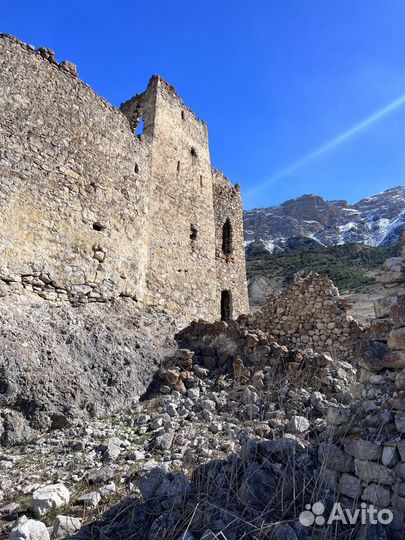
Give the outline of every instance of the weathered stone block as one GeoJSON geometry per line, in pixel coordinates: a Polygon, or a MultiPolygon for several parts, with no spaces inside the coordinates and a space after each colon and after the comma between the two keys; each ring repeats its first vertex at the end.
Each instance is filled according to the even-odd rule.
{"type": "Polygon", "coordinates": [[[397,448],[401,458],[402,463],[403,462],[405,462],[405,438],[397,443],[397,448]]]}
{"type": "Polygon", "coordinates": [[[401,399],[402,398],[392,398],[388,400],[389,407],[390,406],[394,411],[398,411],[405,412],[405,398],[401,399]]]}
{"type": "Polygon", "coordinates": [[[396,414],[395,417],[395,425],[398,432],[402,434],[405,433],[405,414],[396,414]]]}
{"type": "Polygon", "coordinates": [[[398,452],[395,446],[384,446],[383,449],[382,458],[382,462],[384,466],[391,467],[395,466],[398,462],[399,461],[399,457],[398,452]]]}
{"type": "Polygon", "coordinates": [[[392,294],[392,295],[377,299],[374,303],[374,307],[376,318],[381,318],[388,317],[390,312],[391,307],[395,305],[397,301],[397,294],[392,294]]]}
{"type": "Polygon", "coordinates": [[[298,434],[303,433],[309,429],[310,425],[309,421],[305,417],[301,416],[293,416],[291,420],[289,422],[286,429],[289,433],[293,433],[298,434]]]}
{"type": "Polygon", "coordinates": [[[402,496],[405,496],[405,481],[398,479],[400,480],[397,480],[393,487],[393,490],[394,494],[402,496]]]}
{"type": "Polygon", "coordinates": [[[400,390],[405,390],[405,369],[404,369],[396,375],[395,380],[395,386],[400,390]]]}
{"type": "Polygon", "coordinates": [[[327,468],[341,472],[351,472],[353,465],[353,458],[344,452],[344,451],[334,444],[325,442],[319,445],[318,454],[318,458],[320,462],[327,468]]]}
{"type": "Polygon", "coordinates": [[[393,322],[397,325],[405,324],[405,294],[397,295],[397,299],[394,305],[390,309],[389,316],[393,322]]]}
{"type": "Polygon", "coordinates": [[[402,271],[389,271],[383,272],[377,277],[377,281],[383,285],[387,285],[401,283],[405,281],[405,273],[402,269],[402,271]]]}
{"type": "Polygon", "coordinates": [[[85,507],[90,508],[96,508],[98,505],[101,499],[101,495],[98,491],[95,491],[87,493],[81,495],[77,500],[77,502],[85,507]]]}
{"type": "Polygon", "coordinates": [[[403,480],[405,480],[405,463],[400,463],[395,466],[395,473],[397,477],[403,480]]]}
{"type": "Polygon", "coordinates": [[[405,497],[402,497],[394,494],[391,499],[391,503],[395,510],[397,510],[403,517],[405,514],[405,497]]]}
{"type": "Polygon", "coordinates": [[[382,446],[376,444],[376,443],[366,440],[359,439],[355,440],[346,440],[343,442],[345,450],[347,453],[355,458],[366,461],[377,461],[381,458],[382,452],[382,446]]]}
{"type": "Polygon", "coordinates": [[[43,522],[30,519],[25,516],[21,516],[15,524],[10,533],[9,540],[20,540],[24,539],[33,540],[49,540],[50,536],[48,530],[46,526],[43,522]]]}
{"type": "Polygon", "coordinates": [[[403,327],[399,328],[393,329],[388,339],[388,346],[392,349],[405,349],[405,327],[403,327]]]}
{"type": "Polygon", "coordinates": [[[63,61],[59,64],[59,68],[73,76],[76,77],[78,76],[77,67],[75,64],[69,61],[63,61]]]}
{"type": "Polygon", "coordinates": [[[393,322],[388,319],[378,319],[371,322],[370,326],[367,330],[367,338],[371,340],[375,340],[379,341],[383,340],[387,340],[391,331],[393,327],[393,322]]]}
{"type": "Polygon", "coordinates": [[[41,517],[47,513],[48,511],[56,509],[68,503],[70,499],[70,492],[63,484],[59,483],[59,484],[50,485],[39,488],[33,493],[32,500],[32,508],[34,513],[37,517],[41,517]]]}
{"type": "Polygon", "coordinates": [[[329,469],[324,467],[322,467],[321,474],[321,484],[334,490],[338,489],[339,476],[340,476],[338,471],[329,469]]]}
{"type": "Polygon", "coordinates": [[[405,368],[405,351],[392,351],[384,356],[379,364],[380,369],[390,368],[395,369],[405,368]]]}
{"type": "Polygon", "coordinates": [[[365,488],[362,495],[361,499],[379,507],[388,507],[390,503],[391,499],[391,490],[380,485],[375,484],[371,484],[365,488]]]}
{"type": "Polygon", "coordinates": [[[349,408],[345,407],[332,406],[328,408],[327,415],[327,420],[330,424],[339,426],[340,425],[344,425],[349,423],[352,417],[351,412],[349,408]]]}
{"type": "Polygon", "coordinates": [[[351,498],[358,498],[362,492],[361,482],[357,477],[346,473],[342,473],[339,484],[339,492],[343,495],[347,496],[351,498]]]}
{"type": "Polygon", "coordinates": [[[66,538],[72,536],[76,531],[80,529],[82,523],[81,519],[75,517],[69,516],[60,515],[56,517],[53,525],[52,536],[53,540],[66,538]]]}
{"type": "Polygon", "coordinates": [[[395,480],[395,476],[394,471],[384,466],[371,461],[364,461],[359,459],[355,459],[354,463],[356,474],[362,481],[371,482],[379,484],[390,485],[394,484],[395,480]]]}
{"type": "Polygon", "coordinates": [[[387,259],[386,259],[383,264],[383,271],[401,272],[405,271],[404,262],[401,257],[391,257],[387,259]]]}

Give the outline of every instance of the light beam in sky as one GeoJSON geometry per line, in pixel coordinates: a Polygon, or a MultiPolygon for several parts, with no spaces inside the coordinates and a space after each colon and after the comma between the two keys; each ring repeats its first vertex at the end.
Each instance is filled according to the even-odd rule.
{"type": "Polygon", "coordinates": [[[293,172],[344,142],[351,138],[363,130],[369,127],[400,107],[405,104],[405,93],[398,98],[374,113],[342,134],[333,139],[311,152],[307,155],[276,173],[266,180],[260,183],[246,194],[249,197],[259,192],[281,178],[293,172]]]}

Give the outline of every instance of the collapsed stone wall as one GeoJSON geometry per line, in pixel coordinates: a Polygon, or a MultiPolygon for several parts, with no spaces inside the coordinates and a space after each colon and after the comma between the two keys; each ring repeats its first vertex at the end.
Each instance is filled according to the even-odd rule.
{"type": "Polygon", "coordinates": [[[405,244],[403,235],[399,256],[385,261],[379,280],[384,288],[385,296],[375,302],[375,319],[365,333],[369,343],[365,342],[360,360],[357,384],[352,387],[356,399],[351,406],[339,406],[329,410],[327,418],[329,425],[328,438],[335,442],[325,442],[319,447],[318,457],[325,469],[324,476],[329,485],[340,494],[355,500],[364,501],[393,511],[396,520],[403,524],[405,510],[405,244]]]}
{"type": "Polygon", "coordinates": [[[327,351],[338,357],[345,357],[352,358],[354,353],[358,349],[364,329],[362,325],[352,317],[347,315],[347,310],[350,306],[339,296],[339,291],[327,276],[312,273],[308,276],[299,280],[285,290],[272,294],[261,309],[248,317],[248,324],[253,328],[258,328],[274,335],[281,344],[290,344],[298,348],[311,348],[317,351],[327,351]]]}
{"type": "MultiPolygon", "coordinates": [[[[89,87],[79,80],[74,66],[67,62],[57,63],[52,51],[42,48],[38,51],[8,35],[0,35],[0,215],[0,278],[3,294],[29,289],[48,300],[67,300],[74,303],[101,302],[125,296],[191,317],[217,319],[221,313],[218,279],[227,280],[226,272],[218,271],[215,253],[215,236],[213,182],[209,151],[207,126],[184,104],[173,87],[157,76],[152,77],[145,92],[124,103],[119,111],[95,94],[89,87]],[[135,133],[141,118],[144,122],[144,134],[135,133]]],[[[232,286],[236,315],[248,309],[244,264],[232,266],[232,276],[225,286],[232,286]]],[[[234,248],[239,261],[244,259],[240,192],[235,189],[232,201],[227,207],[235,232],[234,248]]],[[[226,181],[230,193],[234,188],[226,181]]]]}

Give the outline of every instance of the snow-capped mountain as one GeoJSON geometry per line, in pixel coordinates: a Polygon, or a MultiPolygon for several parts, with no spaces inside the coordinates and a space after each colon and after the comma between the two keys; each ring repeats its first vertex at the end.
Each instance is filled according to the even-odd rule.
{"type": "Polygon", "coordinates": [[[326,246],[350,243],[361,243],[372,246],[394,243],[398,241],[400,232],[405,223],[405,187],[399,186],[362,200],[351,206],[345,200],[325,201],[322,197],[311,194],[287,201],[280,205],[267,208],[256,209],[244,212],[245,241],[246,245],[262,241],[266,249],[271,252],[292,248],[296,245],[310,245],[315,243],[326,246]]]}

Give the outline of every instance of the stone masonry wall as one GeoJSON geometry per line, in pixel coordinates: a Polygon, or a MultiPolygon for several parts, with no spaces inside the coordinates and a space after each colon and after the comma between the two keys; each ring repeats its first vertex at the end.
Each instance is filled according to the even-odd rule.
{"type": "Polygon", "coordinates": [[[146,229],[147,223],[147,188],[150,146],[145,140],[134,137],[124,116],[96,94],[73,74],[59,67],[52,55],[42,54],[10,37],[2,36],[0,42],[0,278],[14,288],[23,287],[37,292],[47,299],[75,299],[81,302],[103,300],[121,295],[143,297],[147,259],[146,229]]]}
{"type": "Polygon", "coordinates": [[[240,193],[224,178],[223,183],[231,197],[220,199],[232,215],[235,238],[235,264],[223,267],[216,257],[213,182],[206,124],[197,118],[178,96],[174,88],[157,76],[152,77],[146,91],[123,104],[119,112],[78,79],[75,66],[67,62],[57,63],[53,52],[43,48],[36,50],[7,35],[0,35],[0,270],[1,294],[29,289],[49,300],[66,300],[76,303],[105,301],[126,295],[148,304],[156,304],[190,318],[197,317],[212,320],[221,316],[218,279],[233,289],[235,314],[248,310],[245,276],[240,193]],[[144,124],[143,134],[135,134],[141,117],[144,124]]]}
{"type": "Polygon", "coordinates": [[[215,226],[215,251],[217,275],[217,303],[221,302],[221,292],[227,290],[231,293],[232,313],[233,317],[249,312],[249,305],[246,282],[246,269],[244,245],[242,205],[239,186],[233,186],[229,181],[220,171],[212,169],[213,181],[214,210],[215,226]],[[231,245],[229,254],[224,253],[223,246],[223,228],[226,220],[229,220],[231,231],[231,245]]]}
{"type": "Polygon", "coordinates": [[[159,304],[173,310],[181,310],[185,307],[196,316],[205,317],[214,312],[219,313],[216,300],[215,238],[214,231],[211,165],[208,144],[208,133],[206,124],[197,118],[178,96],[174,88],[158,77],[153,77],[145,95],[137,96],[122,105],[122,110],[129,116],[142,116],[147,133],[152,126],[150,196],[149,231],[149,263],[147,275],[148,296],[152,299],[159,296],[159,304]],[[156,112],[151,126],[150,103],[156,112]]]}
{"type": "Polygon", "coordinates": [[[349,306],[340,298],[338,290],[327,276],[313,273],[305,278],[299,280],[285,290],[271,295],[263,307],[250,316],[249,323],[252,327],[259,328],[274,335],[280,343],[293,345],[298,348],[311,348],[319,352],[327,351],[338,357],[347,357],[351,358],[361,342],[360,337],[364,330],[361,324],[348,315],[346,311],[349,306]]]}
{"type": "MultiPolygon", "coordinates": [[[[386,260],[379,280],[384,286],[385,296],[375,302],[376,317],[366,334],[370,342],[365,344],[358,372],[358,381],[353,390],[356,400],[349,406],[336,406],[327,412],[328,427],[327,438],[331,441],[322,443],[317,454],[323,467],[325,480],[333,489],[349,499],[370,503],[380,508],[390,509],[394,515],[394,524],[403,525],[405,513],[405,239],[403,235],[398,257],[386,260]]],[[[375,530],[373,538],[381,538],[375,530]]],[[[403,538],[403,533],[399,532],[397,538],[403,538]]]]}

